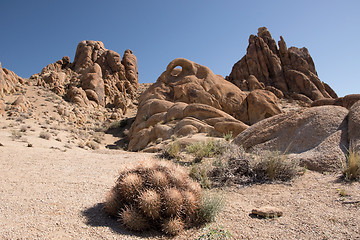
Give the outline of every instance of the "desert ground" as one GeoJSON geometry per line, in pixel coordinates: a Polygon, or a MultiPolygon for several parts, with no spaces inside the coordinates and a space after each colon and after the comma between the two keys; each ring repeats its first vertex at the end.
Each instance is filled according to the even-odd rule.
{"type": "MultiPolygon", "coordinates": [[[[116,181],[119,170],[126,166],[133,165],[150,158],[156,158],[157,154],[125,151],[118,149],[109,149],[105,147],[115,143],[119,139],[109,134],[104,134],[95,150],[88,146],[79,144],[80,139],[70,127],[56,117],[56,101],[62,101],[35,87],[27,86],[25,96],[32,101],[33,116],[2,116],[0,123],[0,192],[0,239],[167,239],[167,237],[158,232],[135,233],[128,231],[117,221],[108,217],[102,209],[106,194],[116,181]],[[43,138],[39,135],[45,131],[51,133],[49,138],[43,138]]],[[[341,173],[322,174],[308,170],[304,174],[288,182],[281,182],[245,185],[236,185],[208,190],[224,197],[225,206],[213,223],[199,228],[187,230],[173,239],[197,239],[212,230],[229,232],[232,239],[360,239],[360,186],[359,182],[348,183],[341,179],[341,173]],[[282,217],[264,219],[251,215],[251,209],[267,205],[279,207],[284,213],[282,217]]],[[[18,96],[12,95],[5,98],[5,103],[10,103],[18,96]]]]}

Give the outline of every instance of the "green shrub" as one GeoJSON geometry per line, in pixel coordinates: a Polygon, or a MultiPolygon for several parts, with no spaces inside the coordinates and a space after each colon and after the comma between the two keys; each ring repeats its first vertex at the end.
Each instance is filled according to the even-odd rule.
{"type": "Polygon", "coordinates": [[[200,223],[206,223],[214,221],[218,213],[220,212],[224,205],[224,198],[222,194],[216,193],[212,193],[208,192],[204,194],[203,193],[202,202],[202,203],[197,213],[198,221],[200,223]]]}
{"type": "Polygon", "coordinates": [[[223,135],[224,139],[228,142],[233,138],[233,136],[232,132],[229,132],[223,135]]]}
{"type": "Polygon", "coordinates": [[[220,240],[233,239],[231,233],[227,230],[226,230],[221,227],[209,227],[209,226],[204,229],[204,231],[205,233],[200,236],[195,240],[220,240]]]}
{"type": "Polygon", "coordinates": [[[195,158],[195,160],[200,161],[204,158],[207,157],[213,157],[220,154],[224,151],[224,146],[220,141],[210,140],[211,141],[201,142],[197,142],[186,147],[186,151],[190,154],[192,154],[195,158]]]}
{"type": "Polygon", "coordinates": [[[346,180],[351,181],[360,179],[360,151],[355,151],[354,149],[350,149],[350,150],[348,154],[346,163],[343,169],[343,174],[346,180]]]}

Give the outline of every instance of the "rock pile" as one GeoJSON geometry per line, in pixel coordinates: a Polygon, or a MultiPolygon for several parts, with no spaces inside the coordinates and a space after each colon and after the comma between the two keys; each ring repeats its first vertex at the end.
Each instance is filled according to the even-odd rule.
{"type": "Polygon", "coordinates": [[[47,66],[38,74],[34,74],[31,78],[38,85],[46,87],[50,89],[54,92],[81,106],[103,106],[116,108],[126,112],[127,108],[135,98],[137,89],[139,85],[138,80],[137,59],[131,50],[126,50],[122,60],[119,54],[111,50],[106,49],[101,41],[83,41],[78,44],[73,64],[68,57],[64,57],[60,60],[47,66]]]}
{"type": "Polygon", "coordinates": [[[315,100],[337,97],[336,93],[325,83],[320,81],[316,71],[314,63],[307,49],[305,48],[287,47],[282,36],[277,45],[267,28],[263,27],[258,29],[258,36],[251,35],[249,39],[249,44],[246,55],[234,65],[230,74],[226,79],[236,85],[242,90],[251,91],[255,89],[266,89],[272,92],[279,97],[283,96],[304,101],[310,104],[315,100]]]}
{"type": "Polygon", "coordinates": [[[16,92],[23,83],[24,85],[25,80],[20,77],[13,72],[5,68],[2,68],[0,62],[0,98],[4,97],[6,95],[16,92]]]}
{"type": "Polygon", "coordinates": [[[254,91],[249,94],[242,91],[219,75],[215,75],[209,68],[200,65],[186,59],[179,58],[174,60],[168,65],[166,70],[150,88],[141,95],[139,102],[139,106],[136,118],[129,132],[129,150],[137,151],[146,148],[151,143],[156,141],[169,139],[172,135],[181,136],[185,136],[199,133],[203,133],[213,136],[222,136],[227,133],[231,132],[235,136],[248,127],[247,124],[251,124],[271,116],[281,113],[281,111],[276,104],[277,97],[271,92],[264,90],[260,90],[254,91]]]}

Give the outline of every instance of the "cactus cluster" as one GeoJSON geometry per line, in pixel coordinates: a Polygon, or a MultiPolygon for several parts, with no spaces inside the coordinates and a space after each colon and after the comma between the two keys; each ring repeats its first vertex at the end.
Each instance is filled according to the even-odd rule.
{"type": "Polygon", "coordinates": [[[157,161],[150,159],[131,169],[121,171],[115,185],[107,195],[104,207],[105,210],[110,216],[118,218],[127,229],[135,231],[144,231],[148,229],[157,229],[169,235],[176,235],[186,227],[190,227],[197,224],[197,212],[201,206],[202,202],[201,186],[192,180],[184,168],[168,161],[157,161]]]}

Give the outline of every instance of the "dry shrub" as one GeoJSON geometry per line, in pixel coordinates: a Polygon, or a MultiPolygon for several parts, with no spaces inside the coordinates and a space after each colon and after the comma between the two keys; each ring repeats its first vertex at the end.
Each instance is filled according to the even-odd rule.
{"type": "Polygon", "coordinates": [[[169,159],[179,159],[181,158],[180,153],[181,152],[180,145],[177,141],[175,141],[166,146],[163,153],[163,157],[169,159]]]}
{"type": "Polygon", "coordinates": [[[353,148],[351,148],[348,154],[346,164],[344,164],[343,170],[343,174],[346,180],[351,181],[360,179],[360,151],[357,151],[353,148]]]}
{"type": "Polygon", "coordinates": [[[255,161],[252,167],[252,171],[254,174],[254,179],[258,181],[265,181],[269,180],[272,181],[276,180],[285,181],[291,180],[293,178],[298,174],[299,170],[299,166],[298,162],[293,160],[289,160],[286,155],[280,152],[276,151],[267,151],[261,155],[257,161],[255,161]]]}
{"type": "Polygon", "coordinates": [[[51,138],[51,134],[48,132],[41,132],[39,135],[39,137],[44,139],[49,140],[51,138]]]}
{"type": "Polygon", "coordinates": [[[130,230],[137,231],[143,231],[150,228],[159,230],[169,235],[175,235],[181,232],[184,228],[188,228],[207,221],[200,217],[204,215],[198,213],[203,206],[201,186],[191,179],[184,168],[168,161],[157,161],[150,159],[137,166],[121,171],[115,186],[110,191],[107,196],[104,206],[104,210],[111,216],[119,218],[123,225],[130,230]]]}
{"type": "Polygon", "coordinates": [[[214,183],[219,185],[236,184],[245,184],[254,182],[273,181],[278,180],[283,181],[287,181],[295,177],[299,172],[299,163],[296,161],[292,161],[287,158],[286,154],[283,154],[277,151],[265,151],[261,153],[246,153],[243,148],[233,144],[229,144],[223,154],[219,156],[217,160],[214,163],[214,167],[209,174],[210,178],[214,183]]]}

